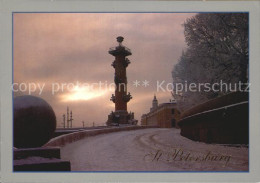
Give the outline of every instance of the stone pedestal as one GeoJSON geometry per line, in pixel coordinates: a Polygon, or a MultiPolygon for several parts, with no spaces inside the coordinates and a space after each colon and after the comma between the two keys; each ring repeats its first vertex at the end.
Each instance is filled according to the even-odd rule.
{"type": "Polygon", "coordinates": [[[14,149],[14,153],[13,170],[16,171],[69,171],[71,170],[69,161],[65,161],[60,159],[60,148],[50,147],[51,148],[45,147],[43,147],[38,148],[32,148],[18,149],[14,149]]]}
{"type": "Polygon", "coordinates": [[[134,119],[134,113],[128,113],[127,111],[121,110],[119,111],[112,112],[108,115],[108,119],[107,124],[108,126],[112,125],[116,125],[125,124],[135,125],[137,124],[137,120],[134,119]]]}

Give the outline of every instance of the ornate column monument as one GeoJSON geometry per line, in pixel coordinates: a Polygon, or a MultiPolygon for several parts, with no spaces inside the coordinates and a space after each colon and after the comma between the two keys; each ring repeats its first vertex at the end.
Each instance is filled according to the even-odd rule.
{"type": "Polygon", "coordinates": [[[109,50],[109,54],[113,55],[115,58],[114,62],[110,65],[115,68],[115,73],[114,80],[116,88],[115,89],[115,94],[112,94],[112,96],[110,100],[115,103],[115,111],[108,115],[107,125],[122,124],[136,124],[137,122],[138,121],[134,119],[134,113],[130,112],[131,113],[128,113],[127,108],[127,104],[132,98],[130,92],[127,92],[127,83],[126,68],[130,63],[129,59],[125,57],[132,55],[131,50],[128,48],[122,45],[123,40],[124,38],[120,36],[118,37],[117,38],[117,42],[120,44],[116,47],[110,48],[109,50]]]}

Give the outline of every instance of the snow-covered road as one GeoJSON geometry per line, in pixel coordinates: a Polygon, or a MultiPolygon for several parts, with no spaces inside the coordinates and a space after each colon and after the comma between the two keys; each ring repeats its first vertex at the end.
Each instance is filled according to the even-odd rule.
{"type": "Polygon", "coordinates": [[[159,128],[151,128],[149,129],[136,130],[117,132],[89,137],[83,139],[70,144],[68,144],[61,148],[61,153],[62,159],[71,161],[71,165],[72,171],[248,171],[248,147],[234,147],[219,145],[207,144],[190,140],[180,135],[180,130],[173,128],[169,129],[159,128]]]}

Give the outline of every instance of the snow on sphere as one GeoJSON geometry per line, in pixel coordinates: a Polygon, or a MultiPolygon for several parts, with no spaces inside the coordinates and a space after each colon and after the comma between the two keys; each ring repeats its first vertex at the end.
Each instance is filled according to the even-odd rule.
{"type": "Polygon", "coordinates": [[[44,100],[38,97],[27,95],[23,96],[19,96],[14,99],[13,104],[14,108],[13,112],[14,116],[14,120],[13,124],[14,128],[14,147],[19,148],[28,148],[39,147],[43,145],[49,141],[53,134],[56,128],[56,117],[54,112],[51,106],[44,100]]]}

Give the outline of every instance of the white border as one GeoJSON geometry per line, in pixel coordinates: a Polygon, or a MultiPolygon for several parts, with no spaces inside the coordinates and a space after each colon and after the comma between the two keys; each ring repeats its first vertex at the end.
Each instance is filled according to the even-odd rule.
{"type": "Polygon", "coordinates": [[[0,104],[1,116],[1,177],[0,181],[5,182],[92,182],[96,181],[115,182],[153,182],[192,181],[207,182],[212,181],[216,182],[221,181],[232,181],[239,182],[260,181],[260,147],[259,143],[260,135],[260,112],[259,107],[260,99],[259,90],[260,76],[259,72],[260,66],[260,33],[259,35],[260,26],[259,22],[260,18],[259,10],[260,6],[259,1],[236,2],[232,1],[226,2],[202,2],[180,1],[176,2],[170,1],[99,1],[48,1],[40,0],[36,1],[22,0],[17,1],[13,0],[2,0],[0,3],[0,32],[1,86],[1,90],[0,94],[1,98],[0,104]],[[193,12],[240,11],[248,11],[250,15],[250,82],[252,83],[250,97],[250,162],[249,173],[182,173],[178,172],[172,173],[12,173],[12,95],[11,91],[12,75],[12,12],[31,12],[29,11],[38,12],[104,12],[193,12]]]}

